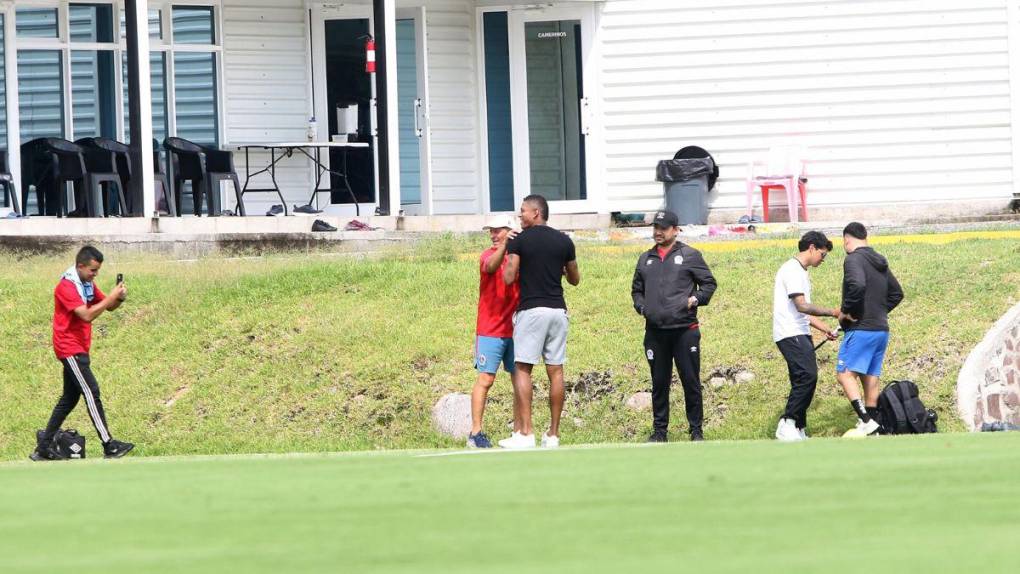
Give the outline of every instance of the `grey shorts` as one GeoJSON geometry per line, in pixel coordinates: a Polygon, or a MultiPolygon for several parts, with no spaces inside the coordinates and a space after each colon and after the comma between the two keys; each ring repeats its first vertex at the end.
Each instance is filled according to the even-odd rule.
{"type": "Polygon", "coordinates": [[[543,359],[546,365],[563,365],[566,361],[566,345],[569,323],[567,312],[563,309],[539,307],[517,312],[514,316],[514,333],[513,337],[515,357],[515,362],[535,365],[543,359]]]}

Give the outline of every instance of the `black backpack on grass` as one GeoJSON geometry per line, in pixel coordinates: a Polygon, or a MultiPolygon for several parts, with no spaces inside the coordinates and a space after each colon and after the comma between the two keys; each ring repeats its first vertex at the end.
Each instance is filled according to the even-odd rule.
{"type": "Polygon", "coordinates": [[[919,398],[917,386],[912,381],[892,381],[882,391],[878,399],[879,419],[883,434],[910,434],[933,433],[937,432],[937,413],[925,407],[919,398]]]}

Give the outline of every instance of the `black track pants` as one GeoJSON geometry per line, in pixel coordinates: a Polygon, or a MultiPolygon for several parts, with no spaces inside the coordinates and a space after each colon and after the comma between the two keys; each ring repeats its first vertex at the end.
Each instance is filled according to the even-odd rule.
{"type": "Polygon", "coordinates": [[[668,431],[670,406],[669,399],[670,386],[674,363],[678,372],[684,391],[686,415],[691,429],[701,429],[703,418],[702,386],[700,379],[700,329],[696,328],[664,329],[646,328],[644,343],[645,352],[651,371],[654,430],[659,431],[668,431]]]}
{"type": "Polygon", "coordinates": [[[84,396],[88,414],[102,442],[107,443],[111,438],[106,421],[105,413],[100,398],[100,392],[98,384],[90,368],[90,360],[88,354],[80,354],[60,360],[63,366],[63,392],[54,409],[46,429],[46,437],[52,437],[79,402],[79,397],[84,396]]]}

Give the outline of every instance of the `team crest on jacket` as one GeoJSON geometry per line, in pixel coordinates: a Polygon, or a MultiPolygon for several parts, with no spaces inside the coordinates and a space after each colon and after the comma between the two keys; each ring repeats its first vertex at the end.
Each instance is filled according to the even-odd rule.
{"type": "Polygon", "coordinates": [[[682,255],[676,255],[674,258],[674,263],[677,265],[682,265],[683,263],[683,259],[682,255]]]}

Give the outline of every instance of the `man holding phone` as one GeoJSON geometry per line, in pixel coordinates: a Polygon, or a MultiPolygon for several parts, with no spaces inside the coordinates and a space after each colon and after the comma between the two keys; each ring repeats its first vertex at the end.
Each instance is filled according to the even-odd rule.
{"type": "Polygon", "coordinates": [[[55,305],[53,320],[53,345],[56,356],[63,366],[63,393],[54,408],[46,429],[37,433],[37,447],[30,458],[37,460],[62,458],[54,444],[54,437],[66,418],[84,395],[89,416],[102,442],[105,458],[120,458],[134,448],[133,444],[114,440],[109,431],[97,381],[90,368],[91,323],[104,312],[116,310],[127,297],[122,275],[118,275],[117,283],[109,295],[104,294],[94,282],[102,266],[103,256],[95,247],[85,246],[77,254],[75,264],[64,273],[54,291],[55,305]]]}

